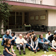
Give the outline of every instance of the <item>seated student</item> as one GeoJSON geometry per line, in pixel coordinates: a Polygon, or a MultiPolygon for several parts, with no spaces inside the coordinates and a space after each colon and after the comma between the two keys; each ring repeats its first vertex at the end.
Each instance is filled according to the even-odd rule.
{"type": "Polygon", "coordinates": [[[43,48],[43,52],[44,50],[48,52],[48,45],[50,41],[49,41],[44,38],[43,37],[42,33],[41,36],[40,34],[38,39],[39,45],[39,46],[42,50],[43,48]]]}
{"type": "Polygon", "coordinates": [[[31,38],[31,46],[30,47],[33,52],[34,50],[34,54],[35,53],[41,49],[38,47],[38,42],[36,34],[35,37],[34,35],[32,40],[31,38]]]}
{"type": "Polygon", "coordinates": [[[46,38],[48,41],[48,37],[52,35],[50,31],[48,31],[48,33],[46,34],[46,38]]]}
{"type": "MultiPolygon", "coordinates": [[[[15,33],[11,33],[12,39],[12,44],[11,42],[12,47],[17,44],[16,43],[15,41],[16,39],[15,33]]],[[[15,50],[14,49],[14,51],[15,51],[15,50]]]]}
{"type": "Polygon", "coordinates": [[[46,35],[46,39],[50,41],[50,47],[52,44],[53,36],[49,30],[48,33],[46,35]]]}
{"type": "Polygon", "coordinates": [[[6,45],[4,45],[4,49],[3,54],[5,56],[16,56],[16,55],[13,50],[11,45],[11,41],[8,39],[6,39],[6,43],[5,41],[6,45]],[[10,51],[11,48],[12,54],[10,51]]]}
{"type": "Polygon", "coordinates": [[[31,38],[32,33],[31,29],[29,32],[31,38]]]}
{"type": "Polygon", "coordinates": [[[17,37],[16,37],[15,33],[11,33],[12,39],[12,45],[15,45],[15,41],[17,37]]]}
{"type": "Polygon", "coordinates": [[[25,53],[25,49],[27,41],[23,38],[22,39],[22,34],[20,34],[18,38],[17,36],[16,43],[19,50],[19,54],[21,55],[21,48],[23,48],[23,54],[27,54],[25,53]]]}
{"type": "Polygon", "coordinates": [[[56,36],[52,42],[52,45],[51,50],[56,52],[56,36]]]}
{"type": "Polygon", "coordinates": [[[34,38],[32,37],[37,34],[34,33],[34,31],[33,29],[32,32],[31,38],[34,38]]]}
{"type": "Polygon", "coordinates": [[[5,35],[3,35],[3,39],[1,44],[3,47],[7,38],[11,40],[12,42],[12,38],[9,34],[11,33],[8,31],[7,30],[5,35]]]}
{"type": "Polygon", "coordinates": [[[25,37],[24,35],[24,38],[27,42],[26,46],[28,49],[31,43],[31,40],[29,32],[28,34],[27,32],[25,37]]]}

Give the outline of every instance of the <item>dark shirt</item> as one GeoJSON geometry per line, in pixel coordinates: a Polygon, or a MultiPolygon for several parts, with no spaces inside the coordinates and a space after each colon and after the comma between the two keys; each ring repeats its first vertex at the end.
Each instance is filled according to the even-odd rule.
{"type": "MultiPolygon", "coordinates": [[[[10,52],[11,44],[10,46],[10,47],[9,47],[5,45],[4,44],[4,49],[7,48],[10,52]]],[[[5,51],[7,52],[6,49],[5,51]]]]}

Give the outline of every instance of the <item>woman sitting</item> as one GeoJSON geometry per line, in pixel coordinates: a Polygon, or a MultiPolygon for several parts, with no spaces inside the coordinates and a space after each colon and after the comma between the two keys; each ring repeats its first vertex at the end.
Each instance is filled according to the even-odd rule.
{"type": "Polygon", "coordinates": [[[51,50],[56,52],[56,36],[52,42],[52,45],[51,50]]]}
{"type": "Polygon", "coordinates": [[[11,45],[11,41],[8,39],[6,39],[4,47],[3,55],[6,56],[16,56],[16,55],[13,50],[13,47],[11,45]],[[11,48],[12,54],[9,49],[11,48]]]}
{"type": "Polygon", "coordinates": [[[36,34],[35,37],[34,35],[32,40],[31,38],[31,47],[30,45],[31,50],[35,53],[41,49],[38,47],[38,42],[36,34]]]}

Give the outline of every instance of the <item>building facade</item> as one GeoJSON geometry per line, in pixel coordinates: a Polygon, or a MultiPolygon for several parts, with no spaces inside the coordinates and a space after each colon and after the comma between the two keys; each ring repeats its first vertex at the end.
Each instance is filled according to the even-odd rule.
{"type": "Polygon", "coordinates": [[[6,29],[14,29],[12,30],[18,29],[22,29],[23,31],[23,26],[24,24],[37,25],[37,24],[40,25],[44,25],[48,27],[48,30],[52,31],[56,30],[56,0],[6,0],[3,2],[9,3],[7,4],[12,5],[10,9],[13,11],[9,13],[11,13],[11,15],[8,20],[9,20],[8,24],[10,25],[6,26],[6,29]]]}

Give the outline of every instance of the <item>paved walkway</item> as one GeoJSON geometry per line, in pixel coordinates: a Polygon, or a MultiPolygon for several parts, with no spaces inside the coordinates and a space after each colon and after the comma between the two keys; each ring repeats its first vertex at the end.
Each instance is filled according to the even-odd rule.
{"type": "Polygon", "coordinates": [[[2,38],[0,38],[0,41],[2,41],[2,38]]]}

